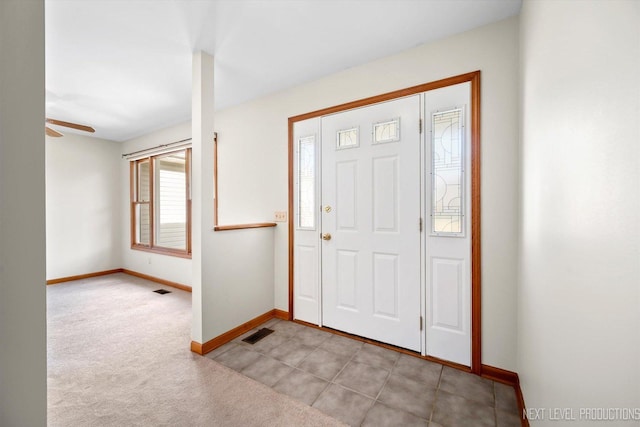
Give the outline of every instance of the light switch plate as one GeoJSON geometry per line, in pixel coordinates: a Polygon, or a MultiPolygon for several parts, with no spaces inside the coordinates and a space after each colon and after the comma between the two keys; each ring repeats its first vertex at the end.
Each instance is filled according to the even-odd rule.
{"type": "Polygon", "coordinates": [[[276,211],[275,214],[275,221],[278,222],[286,222],[287,220],[287,212],[285,211],[276,211]]]}

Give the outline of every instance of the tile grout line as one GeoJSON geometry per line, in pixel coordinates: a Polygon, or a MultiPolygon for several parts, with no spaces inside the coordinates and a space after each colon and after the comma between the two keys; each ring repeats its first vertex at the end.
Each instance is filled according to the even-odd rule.
{"type": "MultiPolygon", "coordinates": [[[[359,353],[364,349],[364,343],[358,351],[354,352],[349,361],[345,364],[341,370],[334,378],[334,381],[339,375],[346,367],[356,356],[359,353]]],[[[366,411],[360,425],[364,422],[369,412],[373,407],[377,401],[377,397],[371,401],[369,408],[366,411]]],[[[369,398],[371,398],[362,393],[353,390],[353,391],[369,398]]],[[[350,389],[339,384],[336,384],[343,387],[346,389],[350,390],[350,389]]],[[[397,358],[394,364],[394,368],[397,362],[397,358]]],[[[371,366],[368,363],[367,366],[371,366]]],[[[388,374],[390,375],[391,370],[388,374]]],[[[333,379],[332,382],[333,384],[333,379]]],[[[386,385],[386,380],[385,383],[386,385]]]]}
{"type": "Polygon", "coordinates": [[[334,384],[335,379],[341,374],[349,363],[355,358],[356,354],[357,354],[361,351],[363,347],[361,347],[358,351],[354,352],[349,359],[342,367],[339,371],[339,372],[334,375],[334,376],[330,381],[330,383],[334,384]]]}
{"type": "Polygon", "coordinates": [[[436,386],[435,392],[434,395],[434,402],[433,400],[430,416],[428,421],[430,425],[431,424],[436,408],[440,387],[441,384],[444,371],[444,366],[441,366],[438,382],[436,386]]]}
{"type": "Polygon", "coordinates": [[[382,392],[382,391],[388,382],[388,381],[400,358],[400,355],[395,361],[388,374],[381,388],[377,394],[375,398],[375,402],[379,402],[379,398],[382,392]]]}
{"type": "MultiPolygon", "coordinates": [[[[327,384],[314,400],[309,405],[311,408],[318,398],[332,383],[332,382],[325,379],[303,369],[299,368],[299,365],[303,363],[309,356],[321,347],[323,343],[332,337],[328,337],[328,338],[320,342],[317,346],[313,347],[313,350],[311,351],[299,361],[298,361],[296,365],[287,365],[292,367],[292,369],[289,373],[293,372],[294,370],[308,374],[323,381],[327,382],[327,384]]],[[[289,341],[290,340],[296,337],[303,329],[301,329],[289,337],[289,341]]],[[[283,379],[281,378],[278,382],[283,379]]],[[[281,363],[285,362],[280,361],[281,363]]]]}
{"type": "MultiPolygon", "coordinates": [[[[297,369],[296,367],[288,364],[283,361],[276,358],[270,355],[264,354],[266,356],[291,368],[289,372],[288,372],[275,382],[270,388],[275,391],[275,386],[286,377],[292,373],[293,371],[297,369]]],[[[295,332],[293,335],[285,337],[288,339],[285,342],[280,344],[281,345],[291,340],[295,335],[295,332]]],[[[272,326],[281,322],[283,321],[278,319],[278,320],[271,325],[272,326]]],[[[279,332],[276,330],[274,330],[274,334],[275,333],[279,332]]],[[[274,346],[270,351],[276,348],[274,346]]],[[[278,392],[282,395],[283,393],[278,392]]]]}
{"type": "MultiPolygon", "coordinates": [[[[277,381],[271,388],[273,389],[277,384],[294,371],[301,372],[312,376],[326,382],[324,378],[317,376],[298,367],[306,358],[321,346],[322,342],[294,365],[290,365],[278,359],[272,358],[292,368],[288,373],[277,381]]],[[[288,337],[288,341],[294,339],[301,330],[299,330],[292,335],[288,337]]],[[[326,387],[318,394],[312,403],[307,406],[311,407],[320,394],[325,391],[328,386],[324,386],[326,387]]],[[[293,398],[297,401],[301,402],[298,398],[293,398]]]]}
{"type": "Polygon", "coordinates": [[[398,356],[394,362],[393,366],[391,368],[388,372],[387,376],[382,386],[373,400],[373,402],[370,406],[366,413],[364,418],[360,425],[362,425],[368,414],[375,405],[377,403],[383,403],[378,400],[382,391],[386,385],[390,377],[393,370],[397,365],[398,362],[400,358],[400,356],[398,356]]]}
{"type": "Polygon", "coordinates": [[[316,398],[313,403],[315,403],[321,394],[322,395],[331,385],[336,384],[333,382],[337,377],[353,359],[358,352],[363,348],[361,347],[360,349],[353,353],[349,359],[343,366],[340,370],[331,380],[327,381],[327,386],[323,390],[316,398]]]}
{"type": "MultiPolygon", "coordinates": [[[[317,345],[319,346],[314,347],[312,351],[311,351],[299,361],[297,363],[294,367],[293,365],[294,368],[298,369],[298,366],[306,360],[314,351],[318,349],[321,344],[317,345]]],[[[296,337],[303,329],[299,329],[299,330],[295,332],[292,336],[289,337],[290,340],[296,337]]]]}
{"type": "MultiPolygon", "coordinates": [[[[314,407],[313,406],[321,395],[333,384],[333,379],[342,372],[342,371],[355,355],[356,351],[351,357],[345,364],[339,372],[334,376],[332,380],[327,380],[323,378],[322,379],[328,382],[327,383],[327,384],[314,400],[311,404],[310,406],[314,407]]],[[[304,360],[311,354],[317,350],[318,349],[319,349],[322,344],[323,343],[328,340],[331,339],[331,336],[326,339],[326,340],[322,342],[311,352],[302,360],[304,360]]],[[[301,361],[300,360],[299,364],[303,362],[301,361]]]]}
{"type": "MultiPolygon", "coordinates": [[[[251,330],[231,341],[236,344],[236,348],[242,348],[255,353],[259,355],[284,364],[283,362],[266,353],[274,348],[264,349],[255,349],[253,346],[254,344],[245,343],[240,339],[251,332],[251,330]]],[[[235,371],[247,377],[252,378],[244,373],[244,370],[257,362],[257,360],[250,363],[240,369],[235,371]]],[[[252,329],[257,331],[259,327],[267,327],[266,324],[272,321],[268,321],[252,329]]],[[[228,352],[228,350],[215,357],[216,358],[228,352]]],[[[280,320],[275,321],[277,322],[273,322],[272,326],[280,322],[280,320]]],[[[286,337],[289,341],[295,334],[292,336],[286,337]]],[[[273,389],[274,385],[269,386],[268,384],[267,386],[273,389]]],[[[280,381],[283,378],[280,378],[276,383],[280,381]]],[[[278,332],[275,329],[274,334],[278,332]]],[[[286,364],[284,365],[291,366],[286,364]]]]}
{"type": "MultiPolygon", "coordinates": [[[[304,361],[312,354],[318,350],[321,350],[321,346],[324,341],[322,342],[313,348],[314,349],[297,364],[299,365],[304,361]]],[[[329,379],[328,381],[330,381],[329,379]]]]}
{"type": "MultiPolygon", "coordinates": [[[[302,359],[295,365],[290,365],[270,355],[263,351],[257,350],[251,350],[261,355],[277,362],[285,365],[291,368],[286,374],[276,381],[276,383],[268,387],[272,389],[284,378],[289,374],[295,370],[309,374],[317,378],[324,380],[323,378],[318,377],[311,373],[303,370],[298,367],[306,358],[321,346],[324,341],[321,341],[316,347],[308,346],[314,349],[302,359]]],[[[289,336],[286,336],[287,340],[285,342],[289,341],[295,338],[303,329],[301,329],[289,336]]],[[[276,346],[269,348],[268,352],[269,352],[278,346],[277,344],[276,346]]],[[[283,322],[281,320],[277,320],[272,326],[278,323],[283,322]]],[[[278,332],[277,330],[274,330],[274,334],[278,332]]],[[[245,367],[243,370],[247,368],[245,367]]],[[[283,343],[279,344],[282,345],[283,343]]]]}
{"type": "Polygon", "coordinates": [[[370,406],[367,409],[361,422],[360,425],[363,423],[367,415],[376,402],[376,398],[373,399],[369,396],[359,391],[350,388],[340,384],[334,382],[337,378],[353,360],[356,356],[364,348],[363,344],[359,349],[352,354],[349,359],[342,367],[339,372],[335,374],[332,380],[328,381],[328,384],[316,398],[311,406],[315,403],[320,396],[332,385],[335,385],[344,389],[352,392],[371,400],[370,406]]]}
{"type": "Polygon", "coordinates": [[[495,381],[492,381],[492,386],[494,401],[494,425],[497,427],[498,423],[497,408],[497,398],[495,386],[495,381]]]}
{"type": "MultiPolygon", "coordinates": [[[[312,351],[311,351],[294,365],[290,365],[286,363],[285,362],[275,358],[274,359],[279,361],[280,362],[292,367],[293,369],[288,373],[290,373],[294,370],[299,370],[297,371],[305,372],[317,378],[320,378],[309,372],[303,370],[298,367],[301,363],[305,360],[316,350],[317,350],[322,343],[321,342],[318,346],[314,347],[312,351]]],[[[292,340],[292,339],[296,338],[297,334],[303,329],[300,329],[293,334],[294,335],[289,336],[288,341],[292,340]]]]}

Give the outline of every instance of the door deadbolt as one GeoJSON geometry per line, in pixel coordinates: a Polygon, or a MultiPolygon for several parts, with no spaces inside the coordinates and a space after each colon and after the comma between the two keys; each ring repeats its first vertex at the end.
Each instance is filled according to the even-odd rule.
{"type": "Polygon", "coordinates": [[[332,237],[330,233],[323,233],[321,236],[322,239],[328,241],[329,239],[330,241],[332,237]]]}

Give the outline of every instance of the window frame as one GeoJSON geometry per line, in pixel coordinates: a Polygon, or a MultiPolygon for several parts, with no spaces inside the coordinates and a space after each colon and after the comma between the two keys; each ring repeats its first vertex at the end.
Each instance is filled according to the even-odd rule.
{"type": "Polygon", "coordinates": [[[192,255],[192,210],[191,177],[192,149],[188,147],[138,158],[130,161],[130,203],[131,249],[160,254],[191,259],[192,255]],[[156,196],[155,191],[157,183],[155,169],[156,160],[181,151],[185,151],[185,170],[186,196],[185,200],[186,220],[186,235],[185,250],[159,246],[155,245],[156,235],[156,219],[158,214],[156,210],[156,196]],[[136,237],[138,226],[136,211],[139,205],[149,205],[149,244],[138,243],[136,237]],[[139,186],[139,163],[149,161],[149,200],[138,200],[139,186]]]}

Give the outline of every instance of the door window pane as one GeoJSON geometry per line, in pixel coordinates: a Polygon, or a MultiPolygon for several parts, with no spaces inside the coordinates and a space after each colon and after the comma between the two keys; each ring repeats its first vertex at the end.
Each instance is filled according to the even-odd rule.
{"type": "Polygon", "coordinates": [[[432,113],[432,216],[432,233],[456,236],[463,236],[463,230],[464,172],[463,111],[459,108],[432,113]]]}
{"type": "Polygon", "coordinates": [[[382,143],[399,141],[400,137],[400,118],[374,124],[374,138],[373,143],[382,143]]]}
{"type": "Polygon", "coordinates": [[[298,227],[304,229],[315,229],[315,200],[316,196],[315,191],[315,136],[310,136],[299,139],[298,146],[298,187],[299,191],[298,198],[298,227]]]}
{"type": "Polygon", "coordinates": [[[337,148],[340,149],[357,147],[359,145],[358,136],[358,128],[357,127],[338,131],[337,134],[337,148]]]}

